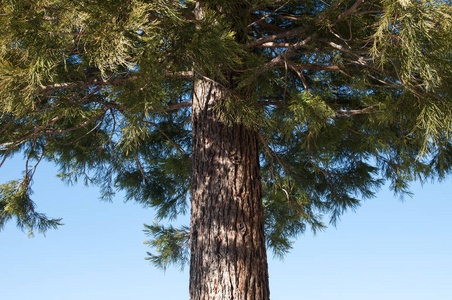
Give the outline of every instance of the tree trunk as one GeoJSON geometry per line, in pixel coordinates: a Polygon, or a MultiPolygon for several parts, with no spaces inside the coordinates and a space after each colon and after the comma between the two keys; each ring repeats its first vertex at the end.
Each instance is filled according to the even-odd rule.
{"type": "Polygon", "coordinates": [[[221,121],[214,107],[219,101],[224,101],[224,89],[214,82],[204,80],[195,82],[192,110],[193,142],[192,171],[191,227],[190,300],[215,300],[219,299],[250,300],[269,300],[268,272],[263,221],[262,192],[260,176],[258,145],[258,137],[256,132],[239,124],[228,126],[221,121]]]}

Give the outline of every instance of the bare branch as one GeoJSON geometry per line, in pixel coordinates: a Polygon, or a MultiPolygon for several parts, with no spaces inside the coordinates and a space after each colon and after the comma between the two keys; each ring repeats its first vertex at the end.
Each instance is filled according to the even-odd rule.
{"type": "Polygon", "coordinates": [[[270,35],[264,37],[256,40],[244,46],[247,49],[255,47],[256,47],[268,42],[273,42],[276,40],[289,37],[300,36],[304,33],[304,29],[302,28],[296,28],[298,29],[289,30],[278,34],[270,35]]]}
{"type": "Polygon", "coordinates": [[[358,11],[351,13],[354,15],[372,14],[381,14],[385,11],[381,10],[370,10],[366,11],[358,11]]]}
{"type": "Polygon", "coordinates": [[[0,131],[0,135],[4,133],[2,132],[5,132],[7,128],[11,126],[14,122],[14,119],[11,119],[7,124],[3,126],[3,127],[0,131]]]}
{"type": "Polygon", "coordinates": [[[353,14],[356,9],[365,1],[363,0],[357,0],[349,9],[345,11],[337,17],[337,21],[338,21],[347,16],[353,14]]]}
{"type": "Polygon", "coordinates": [[[306,79],[301,71],[294,65],[290,63],[289,62],[289,67],[295,72],[302,82],[303,84],[304,89],[307,90],[309,89],[309,86],[306,79]]]}
{"type": "MultiPolygon", "coordinates": [[[[309,64],[298,64],[290,63],[291,66],[293,70],[304,70],[323,71],[340,71],[340,70],[339,66],[333,65],[329,65],[309,64]]],[[[277,67],[283,67],[283,64],[278,64],[277,67]]]]}
{"type": "MultiPolygon", "coordinates": [[[[139,76],[132,76],[124,78],[113,78],[107,79],[97,78],[89,80],[84,81],[72,82],[58,83],[40,87],[40,92],[50,92],[55,91],[60,89],[79,88],[95,86],[120,85],[130,80],[134,80],[140,78],[139,76]]],[[[169,79],[172,78],[178,79],[193,80],[194,76],[192,71],[182,71],[178,72],[169,72],[165,74],[165,77],[169,79]]]]}
{"type": "MultiPolygon", "coordinates": [[[[192,105],[192,101],[186,101],[188,102],[184,102],[171,105],[167,106],[166,106],[162,109],[165,111],[169,111],[176,110],[182,108],[191,107],[192,105]]],[[[157,112],[155,111],[147,111],[150,112],[157,112]]]]}
{"type": "Polygon", "coordinates": [[[268,70],[274,67],[282,65],[285,65],[285,60],[290,57],[292,52],[295,50],[303,47],[312,39],[313,35],[312,35],[301,41],[294,44],[293,44],[289,47],[283,52],[269,61],[269,62],[258,69],[256,73],[259,74],[265,73],[268,70]]]}
{"type": "Polygon", "coordinates": [[[58,83],[50,85],[40,87],[40,91],[55,91],[55,90],[71,88],[86,87],[97,85],[100,86],[113,85],[117,85],[122,84],[128,81],[129,80],[137,79],[139,77],[137,76],[133,76],[131,77],[123,78],[101,79],[96,78],[91,80],[75,82],[58,83]]]}
{"type": "Polygon", "coordinates": [[[336,115],[339,116],[349,116],[361,114],[368,114],[378,112],[380,111],[374,109],[378,108],[378,104],[376,104],[363,109],[355,110],[341,109],[336,111],[336,115]]]}
{"type": "Polygon", "coordinates": [[[369,62],[373,61],[372,60],[371,58],[367,58],[358,54],[357,54],[351,50],[351,49],[335,43],[331,41],[322,39],[319,40],[321,41],[336,49],[346,53],[348,53],[356,57],[358,59],[352,62],[354,62],[354,63],[365,66],[369,66],[369,62]]]}
{"type": "Polygon", "coordinates": [[[190,71],[181,71],[179,72],[173,72],[167,73],[165,74],[165,78],[171,78],[189,80],[193,80],[194,78],[194,72],[190,71]]]}
{"type": "Polygon", "coordinates": [[[272,42],[268,42],[257,46],[255,47],[270,48],[286,48],[290,46],[292,44],[288,43],[280,43],[272,42]]]}

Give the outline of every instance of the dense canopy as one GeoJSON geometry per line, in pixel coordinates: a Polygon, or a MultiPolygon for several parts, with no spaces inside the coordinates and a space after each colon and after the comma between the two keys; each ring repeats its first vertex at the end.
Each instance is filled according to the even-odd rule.
{"type": "MultiPolygon", "coordinates": [[[[35,170],[42,159],[59,165],[61,178],[68,182],[82,181],[101,186],[103,199],[110,200],[118,189],[126,191],[127,198],[155,208],[159,217],[172,219],[188,211],[191,180],[192,134],[191,109],[196,81],[214,82],[223,88],[225,97],[213,107],[221,121],[229,126],[240,124],[258,132],[266,243],[279,256],[290,249],[292,239],[309,227],[315,230],[324,228],[323,215],[328,215],[334,224],[344,211],[357,207],[362,199],[370,198],[386,180],[397,194],[408,193],[411,180],[443,179],[451,170],[452,146],[450,137],[452,126],[452,9],[449,1],[388,0],[280,1],[276,0],[214,1],[131,0],[125,1],[1,0],[0,9],[0,165],[16,153],[25,157],[24,178],[0,185],[0,227],[14,217],[21,229],[44,231],[59,225],[62,220],[48,218],[35,210],[30,188],[35,170]]],[[[167,228],[156,223],[145,229],[155,237],[151,244],[161,248],[151,259],[162,267],[185,256],[190,228],[167,228]]]]}

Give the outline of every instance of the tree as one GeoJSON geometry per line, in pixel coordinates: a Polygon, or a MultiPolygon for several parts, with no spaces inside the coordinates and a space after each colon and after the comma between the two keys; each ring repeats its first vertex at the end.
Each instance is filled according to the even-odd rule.
{"type": "Polygon", "coordinates": [[[130,1],[7,0],[1,1],[0,99],[0,165],[10,156],[22,152],[26,159],[24,178],[0,186],[0,227],[14,217],[21,229],[44,231],[60,225],[61,219],[50,219],[35,210],[30,187],[36,167],[42,159],[52,161],[62,169],[59,175],[65,181],[100,185],[103,199],[111,199],[116,190],[125,190],[128,198],[157,209],[159,219],[173,219],[191,209],[191,227],[176,228],[153,224],[145,230],[155,238],[149,243],[158,250],[148,258],[160,267],[190,261],[190,299],[269,299],[266,245],[280,256],[290,250],[292,240],[309,227],[316,231],[323,228],[322,214],[328,215],[334,225],[345,211],[356,208],[362,199],[370,198],[386,179],[396,194],[409,193],[409,183],[414,180],[442,179],[451,171],[452,147],[450,138],[452,121],[451,83],[452,75],[452,9],[448,1],[433,2],[404,0],[366,1],[281,1],[277,0],[221,1],[130,1]]]}

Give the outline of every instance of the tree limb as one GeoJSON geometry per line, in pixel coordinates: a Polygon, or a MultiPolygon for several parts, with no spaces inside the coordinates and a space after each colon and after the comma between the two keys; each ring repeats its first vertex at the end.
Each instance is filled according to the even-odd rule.
{"type": "MultiPolygon", "coordinates": [[[[323,71],[340,71],[340,70],[339,66],[335,65],[330,65],[310,64],[300,64],[290,63],[291,68],[294,70],[304,70],[323,71]]],[[[274,66],[278,67],[282,67],[285,65],[282,63],[280,63],[274,66]]]]}
{"type": "Polygon", "coordinates": [[[101,79],[96,78],[91,80],[74,82],[58,83],[50,85],[40,87],[40,91],[44,92],[53,91],[61,89],[74,88],[83,87],[87,87],[95,85],[101,86],[112,85],[116,85],[121,84],[128,81],[129,80],[137,79],[139,77],[137,76],[133,76],[131,77],[123,78],[101,79]]]}
{"type": "MultiPolygon", "coordinates": [[[[124,78],[114,78],[106,79],[96,78],[89,80],[84,81],[72,82],[58,83],[40,87],[40,92],[50,92],[55,91],[60,89],[79,88],[93,86],[98,85],[96,86],[118,85],[122,84],[130,80],[134,80],[140,78],[140,76],[131,76],[124,78]]],[[[165,74],[165,78],[172,78],[190,80],[194,79],[194,75],[192,71],[181,71],[179,72],[169,72],[165,74]]]]}
{"type": "Polygon", "coordinates": [[[352,110],[344,109],[340,109],[336,111],[336,115],[341,117],[344,116],[349,116],[361,114],[369,114],[374,112],[378,112],[379,111],[374,109],[379,107],[379,105],[377,104],[364,108],[365,109],[352,110]]]}
{"type": "Polygon", "coordinates": [[[352,14],[365,0],[357,0],[350,8],[342,13],[337,17],[336,21],[338,21],[347,16],[352,14]]]}
{"type": "Polygon", "coordinates": [[[270,35],[260,38],[250,43],[245,45],[245,49],[253,48],[261,45],[268,42],[273,42],[276,40],[289,37],[300,36],[303,32],[304,34],[304,28],[297,28],[295,29],[286,31],[278,34],[270,35]]]}

